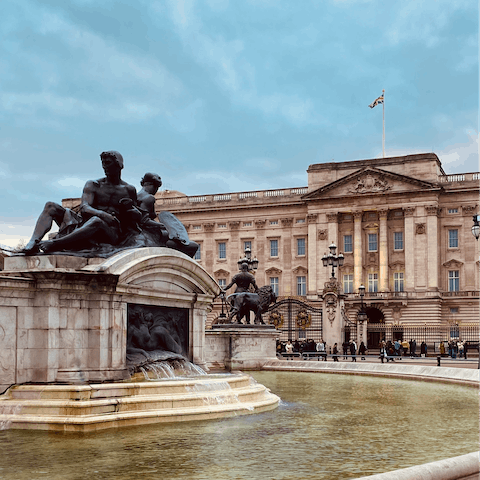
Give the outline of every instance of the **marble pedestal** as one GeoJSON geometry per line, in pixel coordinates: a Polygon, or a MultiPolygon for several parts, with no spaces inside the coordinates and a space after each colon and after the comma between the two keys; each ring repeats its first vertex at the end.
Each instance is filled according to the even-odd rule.
{"type": "Polygon", "coordinates": [[[45,383],[61,382],[76,383],[120,380],[126,378],[127,304],[138,304],[189,309],[189,360],[201,366],[205,366],[204,353],[205,327],[206,317],[214,298],[220,291],[216,282],[202,267],[189,257],[178,251],[166,248],[157,247],[127,250],[106,259],[75,257],[61,255],[19,256],[5,259],[5,270],[0,273],[0,393],[11,385],[28,382],[45,383]]]}
{"type": "Polygon", "coordinates": [[[221,324],[215,326],[210,330],[206,330],[205,349],[205,357],[207,360],[207,366],[212,369],[243,370],[258,370],[262,368],[264,364],[276,358],[276,340],[280,334],[272,325],[249,325],[221,324]]]}

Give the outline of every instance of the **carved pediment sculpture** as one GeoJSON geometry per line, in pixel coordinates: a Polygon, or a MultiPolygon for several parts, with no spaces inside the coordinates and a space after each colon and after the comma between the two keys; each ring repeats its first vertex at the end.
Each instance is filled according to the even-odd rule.
{"type": "Polygon", "coordinates": [[[388,181],[382,175],[378,174],[367,173],[366,175],[362,175],[356,178],[356,183],[348,188],[349,193],[361,193],[359,194],[368,193],[382,193],[392,188],[388,181]]]}

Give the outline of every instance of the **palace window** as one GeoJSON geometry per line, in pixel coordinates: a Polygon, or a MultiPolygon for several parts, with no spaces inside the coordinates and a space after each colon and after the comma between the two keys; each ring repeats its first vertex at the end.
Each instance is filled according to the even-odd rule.
{"type": "Polygon", "coordinates": [[[457,292],[460,290],[459,279],[459,272],[458,270],[448,271],[448,291],[451,292],[457,292]]]}
{"type": "Polygon", "coordinates": [[[378,249],[378,237],[376,233],[372,234],[368,234],[368,251],[371,252],[376,252],[378,249]]]}
{"type": "Polygon", "coordinates": [[[450,229],[452,230],[448,230],[448,238],[449,248],[458,248],[458,229],[450,229]]]}
{"type": "Polygon", "coordinates": [[[279,288],[279,278],[277,277],[270,277],[270,286],[271,286],[274,293],[278,296],[279,288]]]}
{"type": "Polygon", "coordinates": [[[244,241],[244,250],[248,249],[247,248],[251,251],[252,247],[252,242],[250,241],[244,241]]]}
{"type": "Polygon", "coordinates": [[[250,227],[252,226],[252,222],[244,222],[243,225],[245,227],[250,227]]]}
{"type": "Polygon", "coordinates": [[[306,255],[305,254],[305,246],[306,246],[305,242],[305,238],[298,238],[297,241],[297,255],[302,256],[306,255]]]}
{"type": "Polygon", "coordinates": [[[297,276],[297,295],[301,296],[305,296],[306,294],[306,276],[297,276]]]}
{"type": "Polygon", "coordinates": [[[458,208],[450,208],[449,210],[448,208],[448,213],[450,214],[454,214],[458,213],[458,208]]]}
{"type": "Polygon", "coordinates": [[[368,276],[368,292],[378,292],[378,273],[369,273],[368,276]]]}
{"type": "Polygon", "coordinates": [[[225,224],[218,224],[218,228],[225,228],[228,226],[225,224]]]}
{"type": "Polygon", "coordinates": [[[219,242],[218,245],[218,258],[221,259],[226,259],[226,243],[224,242],[219,242]]]}
{"type": "Polygon", "coordinates": [[[393,277],[394,275],[394,291],[397,292],[403,292],[404,290],[404,273],[402,272],[394,272],[393,277]]]}
{"type": "Polygon", "coordinates": [[[201,245],[199,245],[197,250],[194,256],[194,259],[197,260],[201,260],[201,245]]]}
{"type": "Polygon", "coordinates": [[[345,294],[352,293],[353,293],[353,274],[344,274],[343,277],[343,290],[345,294]]]}
{"type": "Polygon", "coordinates": [[[353,236],[351,235],[344,235],[343,238],[344,253],[352,253],[353,251],[353,236]]]}
{"type": "Polygon", "coordinates": [[[402,250],[404,249],[403,232],[394,232],[394,250],[402,250]]]}
{"type": "Polygon", "coordinates": [[[270,256],[273,257],[278,257],[278,240],[276,239],[274,240],[270,240],[270,256]]]}
{"type": "Polygon", "coordinates": [[[271,225],[278,225],[278,220],[272,220],[268,223],[271,225]]]}
{"type": "Polygon", "coordinates": [[[218,280],[218,285],[223,288],[226,286],[226,280],[225,278],[221,278],[219,279],[218,280]]]}

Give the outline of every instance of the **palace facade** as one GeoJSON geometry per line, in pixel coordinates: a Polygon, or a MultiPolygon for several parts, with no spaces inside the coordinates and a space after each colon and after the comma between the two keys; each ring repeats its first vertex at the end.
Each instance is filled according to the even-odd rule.
{"type": "MultiPolygon", "coordinates": [[[[228,193],[213,195],[189,196],[173,191],[162,191],[157,194],[156,210],[169,210],[179,218],[187,228],[190,238],[201,245],[196,259],[222,285],[226,285],[238,271],[237,262],[248,246],[260,262],[256,275],[258,285],[271,284],[280,298],[291,297],[300,299],[313,306],[319,306],[325,282],[331,277],[332,269],[323,267],[322,257],[333,242],[344,256],[344,264],[334,272],[343,290],[345,324],[354,324],[361,305],[357,290],[362,283],[366,288],[364,306],[369,323],[391,325],[479,325],[479,244],[471,233],[472,219],[479,206],[479,173],[446,175],[436,154],[430,153],[395,157],[310,165],[308,169],[308,187],[228,193]]],[[[211,316],[218,315],[218,304],[211,316]]]]}

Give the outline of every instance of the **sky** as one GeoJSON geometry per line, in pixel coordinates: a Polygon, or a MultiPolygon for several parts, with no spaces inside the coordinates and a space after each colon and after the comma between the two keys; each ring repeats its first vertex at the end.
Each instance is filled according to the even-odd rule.
{"type": "Polygon", "coordinates": [[[191,195],[306,186],[309,164],[382,157],[382,106],[368,107],[385,89],[386,156],[436,152],[446,173],[479,172],[478,157],[478,3],[470,0],[404,0],[398,3],[381,0],[129,0],[2,0],[0,19],[0,244],[11,247],[29,238],[45,202],[80,196],[86,180],[103,177],[99,155],[104,150],[118,150],[124,157],[123,179],[137,187],[145,171],[161,175],[164,189],[177,190],[191,195]]]}

